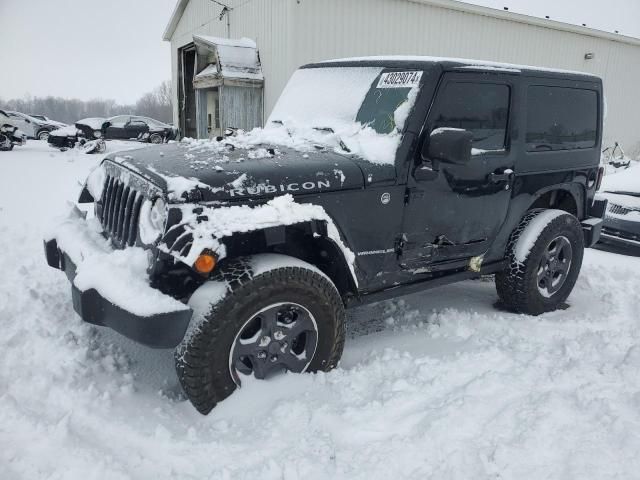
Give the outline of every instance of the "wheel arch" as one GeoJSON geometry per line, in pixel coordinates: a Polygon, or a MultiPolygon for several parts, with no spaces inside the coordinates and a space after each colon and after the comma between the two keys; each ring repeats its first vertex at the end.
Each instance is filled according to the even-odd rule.
{"type": "Polygon", "coordinates": [[[234,234],[221,240],[226,249],[226,257],[220,262],[231,262],[235,258],[266,253],[276,253],[292,257],[306,262],[322,271],[335,285],[343,300],[352,295],[357,295],[357,280],[342,247],[328,235],[326,221],[313,220],[307,222],[266,228],[254,231],[234,234]]]}
{"type": "Polygon", "coordinates": [[[572,184],[556,185],[544,188],[537,191],[523,215],[528,211],[539,208],[564,210],[580,219],[584,217],[586,210],[585,200],[586,194],[584,186],[576,183],[570,183],[572,184]]]}
{"type": "Polygon", "coordinates": [[[490,250],[486,256],[491,261],[496,261],[504,259],[508,241],[512,233],[531,209],[557,209],[565,211],[575,216],[579,219],[584,218],[587,211],[586,206],[586,193],[585,186],[574,182],[572,183],[556,184],[539,189],[528,195],[519,195],[512,199],[508,214],[490,250]]]}

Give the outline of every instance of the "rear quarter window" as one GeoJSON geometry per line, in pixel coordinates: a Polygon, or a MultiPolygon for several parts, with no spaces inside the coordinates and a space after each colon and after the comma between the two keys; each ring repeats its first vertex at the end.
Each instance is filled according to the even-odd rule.
{"type": "Polygon", "coordinates": [[[527,152],[538,152],[562,150],[588,149],[596,146],[598,130],[598,94],[595,90],[549,86],[530,86],[528,90],[527,111],[526,144],[527,152]]]}

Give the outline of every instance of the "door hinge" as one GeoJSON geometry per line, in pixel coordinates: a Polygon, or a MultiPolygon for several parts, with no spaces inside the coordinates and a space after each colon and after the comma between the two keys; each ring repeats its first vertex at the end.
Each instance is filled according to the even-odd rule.
{"type": "Polygon", "coordinates": [[[411,187],[406,189],[405,194],[405,204],[409,204],[412,199],[420,199],[424,197],[424,190],[420,188],[411,187]]]}

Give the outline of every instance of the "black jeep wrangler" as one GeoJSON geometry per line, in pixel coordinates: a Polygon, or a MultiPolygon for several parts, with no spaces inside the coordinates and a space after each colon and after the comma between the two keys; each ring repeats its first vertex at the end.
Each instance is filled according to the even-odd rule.
{"type": "Polygon", "coordinates": [[[502,306],[513,311],[535,315],[563,306],[579,275],[584,249],[597,242],[606,205],[593,199],[603,172],[599,167],[602,132],[603,96],[601,79],[587,75],[489,63],[425,58],[379,58],[375,57],[307,65],[294,74],[263,129],[215,140],[191,140],[108,155],[89,177],[78,202],[94,204],[86,212],[77,207],[45,243],[48,264],[65,272],[71,281],[74,308],[86,322],[109,327],[151,348],[174,348],[178,376],[189,399],[203,415],[234,391],[247,375],[263,379],[282,371],[300,372],[335,368],[343,350],[345,309],[492,273],[502,306]]]}

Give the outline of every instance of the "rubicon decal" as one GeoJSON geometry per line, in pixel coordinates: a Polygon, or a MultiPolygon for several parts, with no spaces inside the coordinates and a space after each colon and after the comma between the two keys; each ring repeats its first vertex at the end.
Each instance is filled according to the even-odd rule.
{"type": "Polygon", "coordinates": [[[377,88],[381,89],[384,88],[411,88],[419,85],[420,80],[422,76],[422,71],[410,71],[408,72],[390,72],[382,74],[378,83],[377,88]]]}
{"type": "Polygon", "coordinates": [[[229,191],[230,196],[235,197],[269,194],[286,193],[292,193],[327,189],[331,188],[331,182],[327,180],[313,180],[315,181],[297,182],[286,184],[277,185],[263,184],[258,184],[250,187],[236,188],[229,191]]]}

